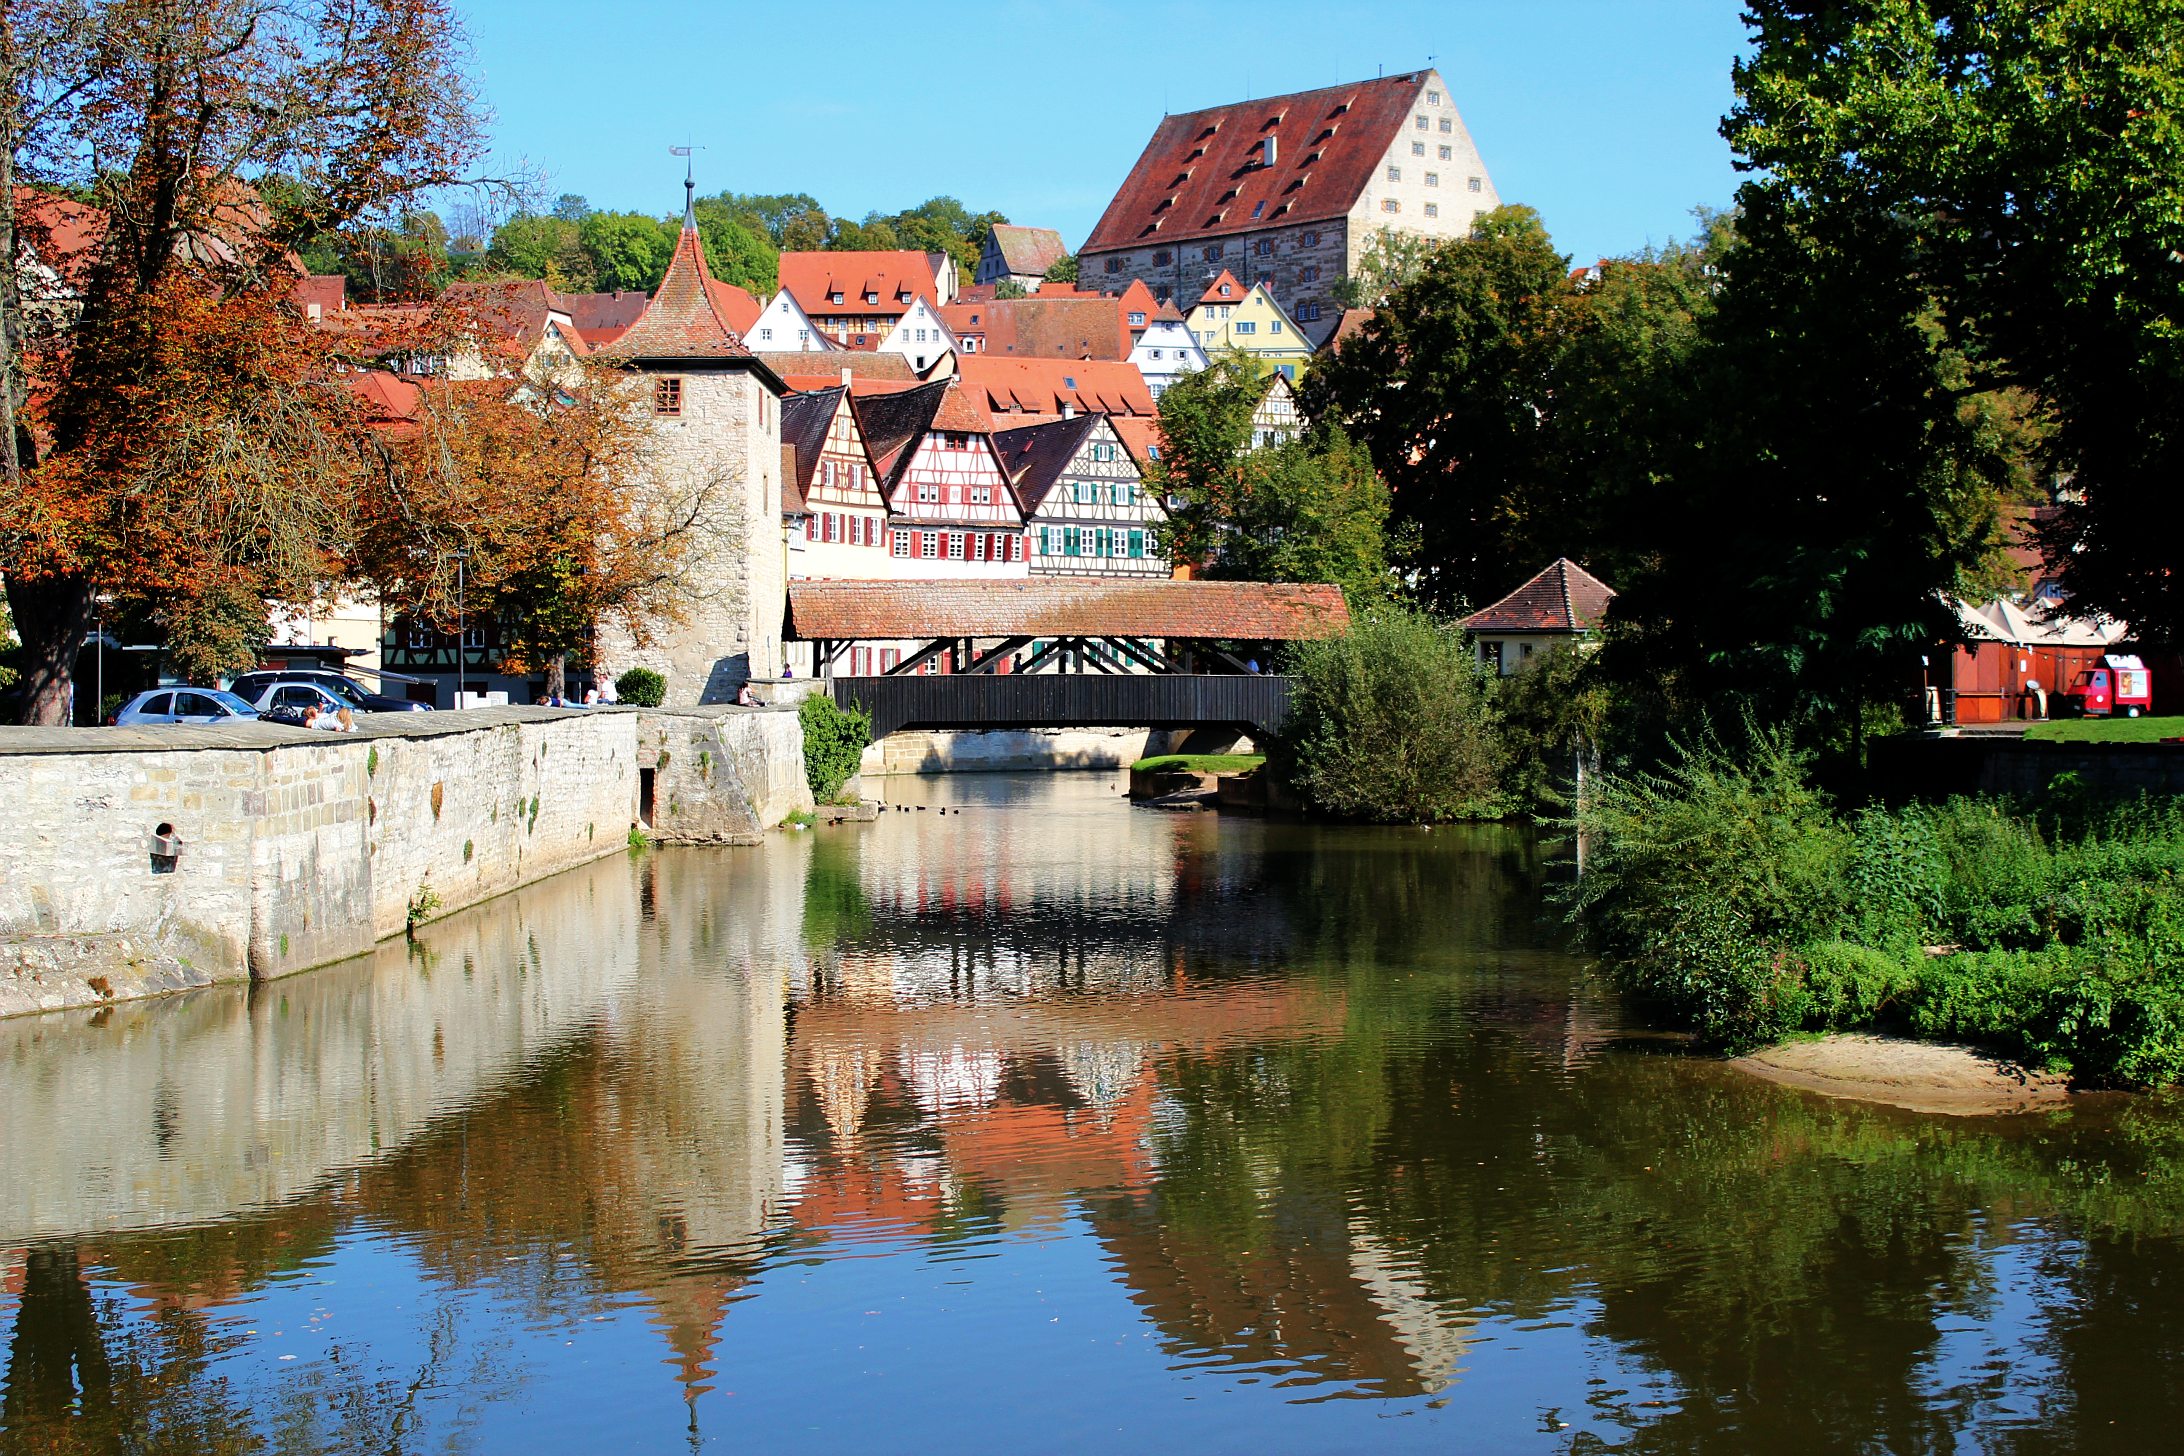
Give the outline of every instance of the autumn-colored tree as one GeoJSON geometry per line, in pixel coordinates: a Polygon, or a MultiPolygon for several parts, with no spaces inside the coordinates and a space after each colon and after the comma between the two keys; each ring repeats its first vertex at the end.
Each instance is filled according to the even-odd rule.
{"type": "Polygon", "coordinates": [[[360,570],[374,583],[387,610],[445,627],[455,625],[458,559],[466,612],[498,621],[506,672],[543,672],[549,695],[564,692],[567,660],[587,656],[595,628],[612,621],[641,643],[658,624],[679,615],[711,555],[741,546],[733,515],[733,483],[726,475],[686,478],[654,466],[642,379],[591,366],[547,392],[521,379],[427,384],[416,420],[383,432],[377,448],[385,486],[365,496],[357,547],[360,570]]]}
{"type": "MultiPolygon", "coordinates": [[[[101,592],[128,592],[172,618],[202,593],[231,604],[236,593],[293,594],[307,572],[327,569],[342,550],[354,459],[351,416],[326,374],[329,342],[303,327],[287,307],[298,247],[352,223],[386,218],[422,189],[455,183],[481,147],[449,0],[11,0],[0,63],[18,83],[5,110],[7,168],[19,182],[72,189],[95,207],[79,256],[65,258],[72,286],[66,325],[0,362],[30,428],[15,433],[0,521],[0,566],[23,647],[29,720],[56,724],[68,709],[74,660],[101,592]],[[271,172],[296,184],[270,205],[250,183],[271,172]],[[20,56],[44,55],[48,37],[60,58],[24,81],[20,56]]],[[[0,280],[9,342],[23,337],[24,283],[12,268],[0,280]]],[[[33,193],[8,193],[15,214],[33,193]]]]}

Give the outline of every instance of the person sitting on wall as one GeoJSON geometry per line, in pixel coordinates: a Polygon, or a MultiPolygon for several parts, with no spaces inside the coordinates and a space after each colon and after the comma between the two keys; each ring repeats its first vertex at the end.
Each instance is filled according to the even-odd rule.
{"type": "Polygon", "coordinates": [[[753,691],[750,682],[747,680],[739,687],[735,702],[739,706],[761,706],[753,691]]]}

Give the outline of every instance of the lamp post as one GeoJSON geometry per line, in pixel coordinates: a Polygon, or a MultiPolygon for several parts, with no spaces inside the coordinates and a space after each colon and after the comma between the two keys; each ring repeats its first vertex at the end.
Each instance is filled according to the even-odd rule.
{"type": "Polygon", "coordinates": [[[468,551],[458,550],[453,553],[457,568],[458,584],[457,681],[455,687],[455,708],[460,709],[465,688],[467,645],[464,592],[465,581],[464,572],[468,551]]]}

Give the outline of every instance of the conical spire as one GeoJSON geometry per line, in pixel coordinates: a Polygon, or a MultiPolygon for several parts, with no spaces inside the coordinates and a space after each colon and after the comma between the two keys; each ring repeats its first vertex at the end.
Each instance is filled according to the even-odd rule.
{"type": "Polygon", "coordinates": [[[738,332],[720,312],[713,298],[714,283],[707,266],[694,215],[694,175],[686,171],[686,211],[682,229],[662,282],[639,319],[603,352],[625,360],[678,361],[752,357],[738,332]]]}

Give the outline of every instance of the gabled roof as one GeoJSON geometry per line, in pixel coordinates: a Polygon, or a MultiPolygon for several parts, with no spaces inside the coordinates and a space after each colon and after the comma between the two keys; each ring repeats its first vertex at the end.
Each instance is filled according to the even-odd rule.
{"type": "Polygon", "coordinates": [[[1463,620],[1459,625],[1466,631],[1573,633],[1597,631],[1617,593],[1568,558],[1560,558],[1505,598],[1463,620]]]}
{"type": "Polygon", "coordinates": [[[1349,339],[1361,333],[1365,325],[1375,317],[1375,311],[1370,308],[1350,307],[1343,310],[1334,328],[1321,348],[1329,350],[1338,350],[1349,339]]]}
{"type": "Polygon", "coordinates": [[[1072,361],[992,356],[976,353],[958,357],[958,372],[965,386],[973,391],[982,406],[998,415],[1019,414],[1058,416],[1067,413],[1104,413],[1116,416],[1154,417],[1157,411],[1142,373],[1127,361],[1072,361]]]}
{"type": "Polygon", "coordinates": [[[883,495],[891,495],[918,443],[933,426],[950,386],[947,382],[936,382],[893,393],[850,395],[853,416],[883,495]]]}
{"type": "Polygon", "coordinates": [[[346,303],[346,276],[341,274],[309,275],[297,281],[291,292],[291,299],[311,318],[314,307],[320,316],[341,311],[346,303]]]}
{"type": "Polygon", "coordinates": [[[1200,305],[1229,303],[1240,303],[1247,295],[1249,291],[1228,269],[1224,268],[1209,284],[1196,303],[1200,305]]]}
{"type": "Polygon", "coordinates": [[[807,497],[835,415],[849,392],[839,384],[830,387],[786,395],[781,402],[780,430],[784,459],[784,492],[794,485],[798,510],[807,497]],[[794,470],[785,468],[793,458],[794,470]]]}
{"type": "Polygon", "coordinates": [[[1160,310],[1164,307],[1142,279],[1133,279],[1120,296],[1119,304],[1124,316],[1125,326],[1140,331],[1160,316],[1160,310]],[[1131,314],[1141,314],[1145,322],[1141,324],[1130,324],[1131,314]]]}
{"type": "Polygon", "coordinates": [[[947,637],[1061,637],[1082,635],[1254,641],[1313,640],[1340,634],[1351,620],[1341,589],[1334,585],[1211,581],[1087,579],[860,581],[793,581],[788,584],[790,638],[798,640],[924,640],[947,637]]]}
{"type": "Polygon", "coordinates": [[[447,286],[440,300],[467,315],[475,324],[520,359],[529,357],[551,331],[557,332],[573,354],[583,356],[590,348],[575,325],[568,300],[540,280],[506,280],[498,281],[458,281],[447,286]],[[554,327],[555,314],[570,321],[565,331],[554,327]]]}
{"type": "Polygon", "coordinates": [[[1042,276],[1051,266],[1067,255],[1067,247],[1057,230],[997,223],[992,229],[992,240],[1010,274],[1042,276]]]}
{"type": "MultiPolygon", "coordinates": [[[[1344,217],[1363,195],[1384,155],[1404,130],[1431,72],[1421,71],[1164,117],[1080,252],[1086,253],[1232,234],[1275,225],[1344,217]],[[1274,166],[1263,165],[1267,139],[1277,142],[1274,166]]],[[[1455,115],[1443,96],[1443,111],[1455,115]]]]}
{"type": "Polygon", "coordinates": [[[704,258],[702,244],[694,224],[687,217],[662,282],[639,319],[603,350],[609,356],[630,361],[651,360],[663,362],[754,359],[738,331],[726,318],[704,258]]]}
{"type": "Polygon", "coordinates": [[[1128,359],[1132,342],[1121,300],[1103,295],[1070,293],[1050,297],[1043,294],[1016,299],[950,304],[937,311],[955,337],[973,336],[982,339],[980,354],[1045,358],[1119,360],[1128,359]]]}
{"type": "Polygon", "coordinates": [[[600,293],[558,295],[570,316],[575,327],[593,347],[597,348],[616,339],[642,316],[649,303],[649,296],[640,290],[600,293]]]}
{"type": "Polygon", "coordinates": [[[1129,417],[1110,417],[1110,423],[1141,468],[1149,466],[1155,458],[1155,452],[1165,444],[1157,418],[1129,417]]]}
{"type": "Polygon", "coordinates": [[[1010,477],[1026,515],[1036,511],[1076,455],[1100,425],[1105,416],[1090,414],[995,433],[994,446],[1005,473],[1010,477]]]}
{"type": "Polygon", "coordinates": [[[938,305],[938,286],[931,258],[921,252],[904,250],[857,252],[783,252],[779,259],[779,282],[808,314],[821,318],[852,315],[893,316],[903,311],[903,292],[938,305]],[[841,293],[842,303],[829,302],[830,294],[841,293]],[[865,303],[866,293],[877,294],[875,303],[865,303]]]}
{"type": "Polygon", "coordinates": [[[422,389],[417,383],[388,371],[370,370],[347,375],[342,379],[343,386],[355,399],[362,418],[369,424],[383,425],[414,421],[421,405],[422,389]]]}

